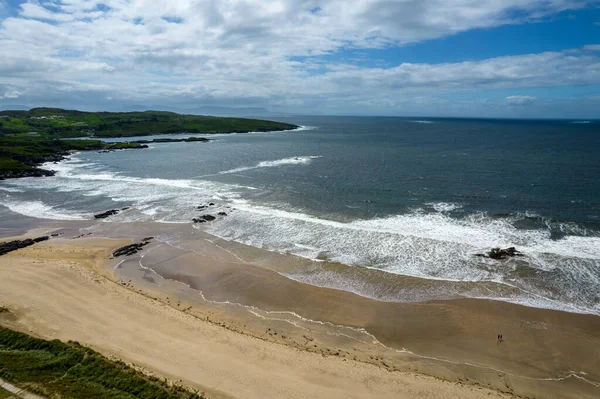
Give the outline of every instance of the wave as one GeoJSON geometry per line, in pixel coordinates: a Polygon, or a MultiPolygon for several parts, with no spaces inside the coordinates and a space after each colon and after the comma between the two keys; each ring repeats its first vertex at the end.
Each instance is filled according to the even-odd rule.
{"type": "Polygon", "coordinates": [[[269,161],[263,161],[253,166],[241,167],[219,172],[219,174],[228,174],[237,173],[250,170],[261,168],[271,167],[275,167],[287,165],[305,165],[311,163],[313,159],[321,158],[321,156],[298,156],[300,157],[285,158],[277,160],[269,161]]]}
{"type": "Polygon", "coordinates": [[[434,124],[435,122],[427,120],[411,120],[410,122],[414,123],[425,124],[434,124]]]}
{"type": "Polygon", "coordinates": [[[3,191],[11,193],[17,193],[24,192],[24,190],[8,187],[7,187],[0,186],[0,191],[3,191]]]}
{"type": "MultiPolygon", "coordinates": [[[[205,180],[145,178],[128,176],[74,158],[73,160],[49,166],[57,171],[56,176],[43,179],[21,179],[11,187],[21,191],[37,190],[41,192],[72,191],[84,197],[96,196],[105,201],[122,202],[133,209],[115,216],[114,221],[151,220],[173,223],[186,223],[198,214],[197,205],[215,201],[214,212],[225,211],[229,216],[198,227],[222,238],[278,252],[290,253],[310,259],[327,260],[353,266],[376,269],[393,274],[450,282],[494,282],[503,286],[518,287],[522,295],[503,296],[495,292],[463,291],[461,295],[476,297],[502,298],[507,301],[568,310],[600,314],[600,304],[595,296],[600,290],[600,238],[597,233],[573,223],[557,223],[532,214],[520,214],[496,216],[483,213],[467,213],[459,203],[432,202],[424,209],[417,209],[405,214],[346,222],[330,220],[293,209],[277,209],[252,203],[249,199],[256,188],[205,180]],[[516,246],[526,257],[500,262],[474,256],[491,248],[516,246]],[[552,236],[555,229],[563,232],[559,240],[552,236]],[[517,227],[518,222],[525,219],[530,225],[517,227]]],[[[403,287],[396,287],[396,291],[377,292],[378,287],[361,282],[351,282],[338,276],[313,274],[292,276],[311,284],[329,286],[384,300],[404,300],[403,287]]],[[[83,219],[91,215],[72,213],[60,206],[54,207],[41,201],[16,201],[20,193],[6,194],[5,205],[15,212],[34,217],[70,220],[83,219]]],[[[319,156],[304,156],[260,162],[253,166],[228,170],[220,173],[233,173],[258,168],[308,164],[319,156]]],[[[413,293],[413,297],[422,300],[437,298],[441,291],[413,293]]],[[[452,291],[447,297],[458,294],[452,291]]]]}
{"type": "Polygon", "coordinates": [[[425,204],[428,205],[432,207],[435,211],[440,212],[450,212],[461,209],[463,206],[459,204],[453,203],[441,202],[437,202],[439,203],[429,203],[425,204]]]}
{"type": "Polygon", "coordinates": [[[569,122],[572,124],[590,124],[593,122],[588,120],[584,120],[582,121],[575,121],[569,122]]]}
{"type": "Polygon", "coordinates": [[[85,215],[63,209],[59,207],[51,206],[40,201],[5,200],[0,200],[0,204],[8,208],[13,212],[32,217],[53,220],[84,220],[88,217],[85,215]]]}
{"type": "MultiPolygon", "coordinates": [[[[322,219],[302,213],[274,209],[247,204],[238,207],[235,213],[207,227],[208,232],[223,238],[283,253],[290,253],[311,259],[328,260],[348,265],[372,268],[395,274],[433,280],[460,282],[495,282],[513,285],[528,293],[528,298],[511,298],[512,301],[537,301],[547,307],[554,301],[572,309],[586,309],[592,313],[600,313],[600,309],[594,296],[600,289],[600,237],[588,237],[568,236],[560,240],[552,240],[549,230],[520,230],[511,225],[517,218],[494,219],[483,213],[471,215],[463,219],[452,218],[444,213],[427,213],[422,210],[403,215],[345,223],[322,219]],[[526,254],[525,258],[512,259],[506,262],[499,262],[474,256],[491,248],[515,246],[526,254]]],[[[332,278],[334,288],[348,290],[348,284],[339,278],[332,278]]],[[[313,275],[307,283],[316,283],[313,275]]]]}

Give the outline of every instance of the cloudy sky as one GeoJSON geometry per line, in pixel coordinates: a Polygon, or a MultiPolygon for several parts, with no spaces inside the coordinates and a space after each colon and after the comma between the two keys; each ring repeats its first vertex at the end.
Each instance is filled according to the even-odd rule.
{"type": "Polygon", "coordinates": [[[179,0],[0,0],[0,108],[43,106],[54,106],[90,110],[124,110],[141,106],[185,111],[200,106],[263,107],[275,112],[323,114],[600,118],[600,2],[583,0],[179,0]]]}

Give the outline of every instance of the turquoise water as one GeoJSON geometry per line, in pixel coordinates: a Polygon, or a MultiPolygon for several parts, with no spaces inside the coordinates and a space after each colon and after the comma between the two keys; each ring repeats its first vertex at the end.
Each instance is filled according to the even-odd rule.
{"type": "MultiPolygon", "coordinates": [[[[201,228],[221,237],[272,250],[427,279],[474,282],[492,282],[521,290],[519,296],[491,297],[529,305],[600,314],[600,123],[572,123],[580,121],[531,121],[341,117],[289,117],[281,120],[305,126],[297,131],[213,136],[211,143],[181,143],[153,144],[148,150],[77,154],[69,161],[47,167],[59,171],[54,178],[13,180],[0,183],[0,203],[13,211],[30,216],[63,219],[90,218],[93,213],[116,207],[132,206],[113,220],[156,220],[186,224],[200,213],[195,206],[214,201],[215,211],[226,211],[229,215],[201,228]],[[515,246],[527,256],[501,263],[473,256],[496,246],[515,246]]],[[[378,297],[376,290],[361,291],[360,285],[326,273],[304,279],[310,283],[344,289],[385,300],[411,300],[401,295],[378,297]]]]}

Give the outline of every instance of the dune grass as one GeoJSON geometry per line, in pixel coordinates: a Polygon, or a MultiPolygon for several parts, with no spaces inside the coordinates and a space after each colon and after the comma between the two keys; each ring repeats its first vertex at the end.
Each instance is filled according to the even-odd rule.
{"type": "Polygon", "coordinates": [[[49,341],[32,337],[0,326],[0,378],[35,393],[49,397],[55,397],[77,399],[107,398],[114,399],[166,399],[203,398],[202,394],[192,392],[180,386],[170,384],[163,380],[142,373],[119,361],[110,360],[98,353],[75,342],[70,341],[66,343],[56,340],[49,341]]]}
{"type": "Polygon", "coordinates": [[[6,398],[11,397],[12,394],[9,392],[1,388],[0,389],[0,399],[2,399],[6,398]]]}

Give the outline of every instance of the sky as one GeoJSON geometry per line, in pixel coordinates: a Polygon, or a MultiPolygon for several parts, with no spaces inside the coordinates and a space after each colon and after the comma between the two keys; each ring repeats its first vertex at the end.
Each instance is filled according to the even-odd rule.
{"type": "Polygon", "coordinates": [[[145,0],[0,0],[0,108],[46,106],[86,110],[170,109],[182,112],[203,106],[256,107],[279,113],[305,114],[587,119],[600,118],[600,1],[572,0],[145,0]]]}

